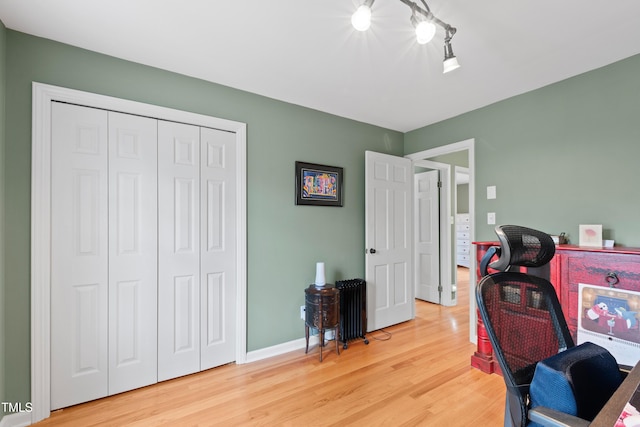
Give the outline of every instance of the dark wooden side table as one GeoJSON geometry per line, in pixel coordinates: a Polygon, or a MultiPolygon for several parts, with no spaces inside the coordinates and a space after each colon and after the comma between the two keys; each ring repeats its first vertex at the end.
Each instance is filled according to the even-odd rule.
{"type": "Polygon", "coordinates": [[[332,285],[328,284],[322,287],[318,287],[311,285],[305,289],[305,326],[306,348],[305,353],[308,353],[309,345],[309,334],[310,328],[317,329],[319,334],[320,360],[322,362],[322,350],[324,346],[324,335],[326,330],[334,329],[336,349],[338,355],[340,354],[339,347],[339,290],[332,285]]]}

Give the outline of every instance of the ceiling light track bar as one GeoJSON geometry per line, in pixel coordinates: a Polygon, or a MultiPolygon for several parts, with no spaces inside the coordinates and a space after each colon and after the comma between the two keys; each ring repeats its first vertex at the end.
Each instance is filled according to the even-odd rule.
{"type": "MultiPolygon", "coordinates": [[[[411,24],[415,27],[416,36],[418,43],[425,44],[431,41],[436,31],[435,24],[444,29],[445,33],[444,44],[444,74],[460,67],[451,45],[451,40],[458,30],[449,24],[441,20],[433,14],[425,0],[419,0],[420,4],[410,0],[399,0],[411,9],[412,13],[410,20],[411,24]]],[[[352,24],[357,31],[365,31],[371,26],[371,8],[375,0],[365,0],[352,16],[352,24]]]]}
{"type": "Polygon", "coordinates": [[[421,0],[423,7],[412,1],[408,0],[398,0],[411,8],[414,13],[418,13],[422,15],[426,19],[438,25],[443,28],[446,32],[450,32],[452,37],[455,33],[457,31],[456,28],[451,26],[450,24],[446,23],[438,18],[433,14],[425,1],[421,0]]]}

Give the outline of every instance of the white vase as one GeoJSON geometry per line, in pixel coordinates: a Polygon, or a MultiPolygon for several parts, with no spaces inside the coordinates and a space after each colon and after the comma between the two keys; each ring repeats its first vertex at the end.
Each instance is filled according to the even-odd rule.
{"type": "Polygon", "coordinates": [[[325,286],[326,282],[325,277],[325,267],[324,262],[317,262],[316,265],[316,273],[315,282],[314,282],[316,287],[321,287],[325,286]]]}

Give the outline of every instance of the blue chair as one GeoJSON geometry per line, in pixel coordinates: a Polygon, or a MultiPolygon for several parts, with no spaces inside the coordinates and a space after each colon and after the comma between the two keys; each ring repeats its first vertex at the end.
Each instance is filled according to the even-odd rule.
{"type": "Polygon", "coordinates": [[[548,273],[548,263],[555,255],[555,244],[548,234],[525,227],[504,225],[495,227],[501,247],[488,252],[486,258],[498,256],[498,260],[483,259],[481,266],[485,273],[490,268],[497,272],[485,275],[478,284],[476,294],[478,307],[507,388],[504,425],[511,427],[567,426],[587,426],[622,382],[624,376],[614,358],[606,349],[591,343],[576,346],[570,333],[554,288],[544,275],[548,273]],[[519,270],[526,266],[526,273],[519,270]]]}

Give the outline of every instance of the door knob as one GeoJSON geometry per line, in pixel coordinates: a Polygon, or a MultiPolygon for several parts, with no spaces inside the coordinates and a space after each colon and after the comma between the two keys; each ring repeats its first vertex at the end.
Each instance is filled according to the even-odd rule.
{"type": "Polygon", "coordinates": [[[373,248],[372,248],[368,251],[372,254],[375,254],[376,252],[377,251],[373,248]]]}

